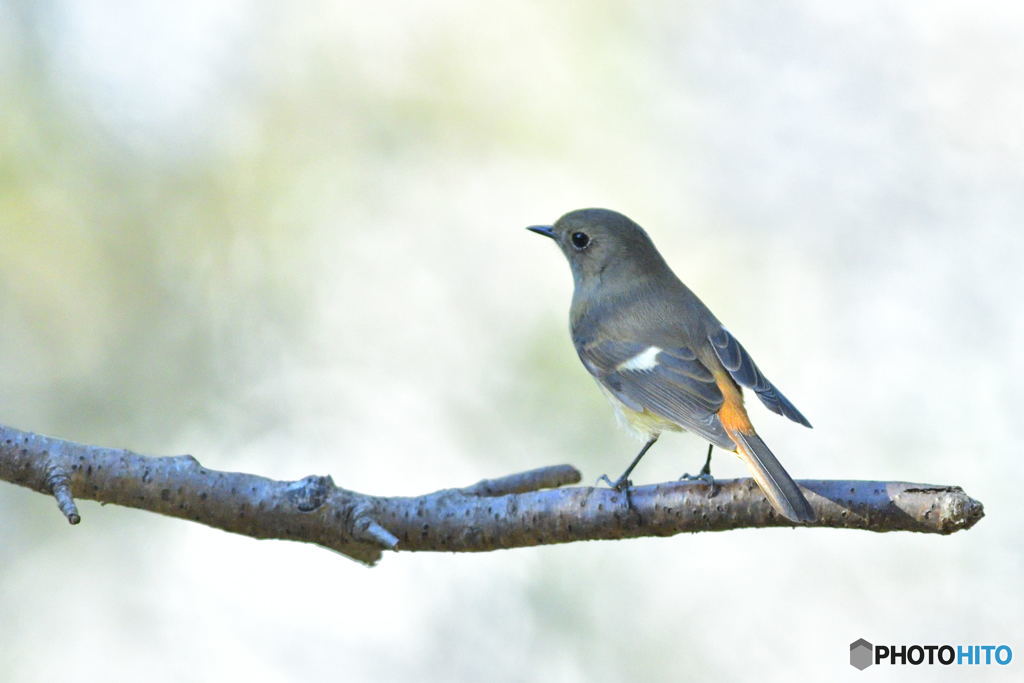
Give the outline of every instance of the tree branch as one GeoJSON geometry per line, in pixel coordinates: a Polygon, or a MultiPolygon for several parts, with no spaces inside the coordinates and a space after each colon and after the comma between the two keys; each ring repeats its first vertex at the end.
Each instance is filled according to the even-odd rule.
{"type": "MultiPolygon", "coordinates": [[[[383,550],[471,552],[597,539],[615,539],[755,527],[798,526],[777,515],[751,479],[717,481],[714,491],[704,482],[682,481],[635,487],[627,495],[604,487],[557,488],[580,481],[579,471],[568,465],[547,467],[415,497],[376,497],[337,487],[329,476],[310,476],[295,482],[276,481],[251,474],[224,472],[204,468],[193,456],[148,457],[124,450],[80,444],[0,426],[0,479],[55,496],[62,514],[74,525],[80,520],[73,496],[156,512],[248,536],[315,543],[370,565],[380,559],[383,550]]],[[[800,484],[817,514],[817,521],[805,526],[947,534],[972,527],[984,514],[982,505],[955,486],[931,486],[898,482],[801,480],[800,484]]]]}

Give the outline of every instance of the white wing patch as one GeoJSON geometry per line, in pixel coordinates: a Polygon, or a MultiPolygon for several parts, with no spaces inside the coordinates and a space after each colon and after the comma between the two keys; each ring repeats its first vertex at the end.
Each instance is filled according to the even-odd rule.
{"type": "Polygon", "coordinates": [[[658,354],[663,350],[659,347],[651,346],[616,366],[616,371],[630,371],[641,372],[650,370],[658,365],[656,358],[658,354]]]}

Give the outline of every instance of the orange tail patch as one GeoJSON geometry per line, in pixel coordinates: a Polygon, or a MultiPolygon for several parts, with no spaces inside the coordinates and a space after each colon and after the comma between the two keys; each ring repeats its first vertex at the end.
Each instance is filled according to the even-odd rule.
{"type": "Polygon", "coordinates": [[[746,411],[741,390],[731,378],[723,372],[717,372],[716,377],[716,383],[722,392],[724,401],[718,413],[719,418],[727,432],[737,431],[742,433],[751,434],[756,433],[746,411]]]}

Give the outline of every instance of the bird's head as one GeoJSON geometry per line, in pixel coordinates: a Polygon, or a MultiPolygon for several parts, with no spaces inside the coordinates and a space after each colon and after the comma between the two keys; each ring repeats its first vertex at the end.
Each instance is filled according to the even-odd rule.
{"type": "Polygon", "coordinates": [[[526,229],[551,238],[558,244],[569,262],[576,286],[585,285],[612,272],[626,275],[643,273],[663,266],[664,262],[646,233],[640,226],[624,215],[607,209],[591,208],[572,211],[562,216],[552,225],[541,225],[531,226],[526,229]]]}

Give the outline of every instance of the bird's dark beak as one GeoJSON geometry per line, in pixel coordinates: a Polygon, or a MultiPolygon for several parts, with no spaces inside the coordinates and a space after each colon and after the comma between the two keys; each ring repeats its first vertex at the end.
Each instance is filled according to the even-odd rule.
{"type": "Polygon", "coordinates": [[[537,225],[533,226],[528,226],[526,229],[534,232],[548,237],[554,239],[556,238],[556,234],[551,226],[545,225],[537,225]]]}

